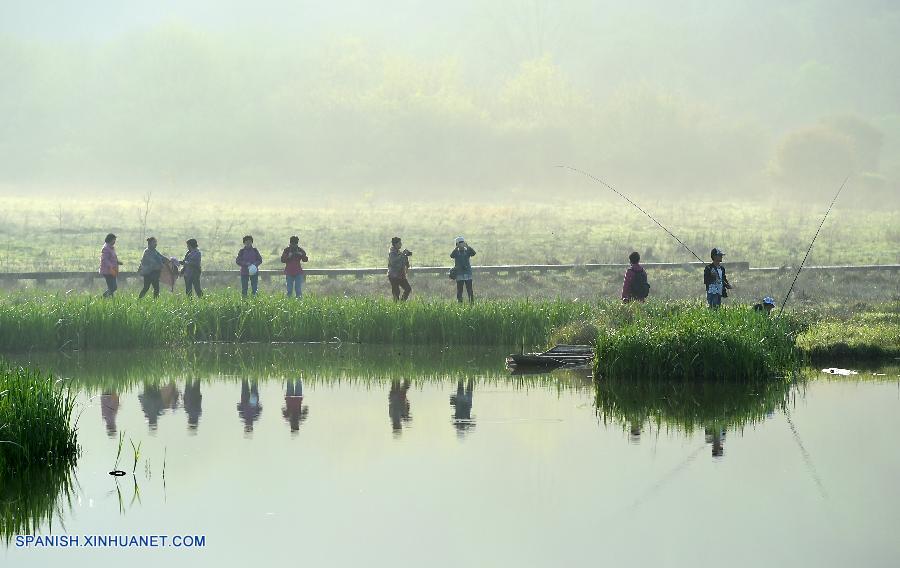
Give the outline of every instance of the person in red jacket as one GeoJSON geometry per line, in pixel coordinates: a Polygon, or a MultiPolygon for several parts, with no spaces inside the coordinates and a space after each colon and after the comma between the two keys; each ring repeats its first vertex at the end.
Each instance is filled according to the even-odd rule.
{"type": "Polygon", "coordinates": [[[632,252],[629,256],[630,265],[625,274],[621,296],[623,302],[627,303],[633,301],[644,302],[649,294],[649,288],[650,288],[644,268],[639,264],[641,255],[637,252],[632,252]]]}
{"type": "Polygon", "coordinates": [[[303,248],[299,247],[299,237],[295,236],[291,236],[289,240],[289,247],[285,248],[281,257],[281,262],[285,264],[284,272],[286,281],[286,286],[287,296],[290,297],[293,293],[297,299],[302,298],[302,290],[305,279],[301,262],[308,262],[308,258],[307,254],[303,248]]]}

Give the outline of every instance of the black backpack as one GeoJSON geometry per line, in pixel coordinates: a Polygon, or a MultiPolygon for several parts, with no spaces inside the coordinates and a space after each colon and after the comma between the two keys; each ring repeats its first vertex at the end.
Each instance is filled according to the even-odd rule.
{"type": "Polygon", "coordinates": [[[650,292],[650,286],[648,282],[647,275],[644,270],[638,271],[635,270],[632,282],[631,281],[630,292],[632,296],[639,299],[643,299],[647,298],[650,292]]]}

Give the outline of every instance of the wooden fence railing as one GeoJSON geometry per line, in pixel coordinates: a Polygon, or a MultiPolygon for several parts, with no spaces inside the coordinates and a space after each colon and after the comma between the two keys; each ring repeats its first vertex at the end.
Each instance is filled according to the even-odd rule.
{"type": "MultiPolygon", "coordinates": [[[[623,264],[554,264],[550,265],[514,265],[474,266],[473,271],[480,274],[509,275],[525,272],[547,273],[552,272],[578,272],[602,270],[624,270],[629,265],[623,264]]],[[[44,272],[0,273],[0,281],[34,281],[38,284],[42,284],[49,280],[91,280],[102,277],[97,273],[93,272],[44,272]]],[[[386,274],[386,268],[305,268],[304,273],[308,276],[323,276],[328,277],[353,276],[357,278],[386,274]]],[[[828,266],[805,266],[804,271],[824,271],[847,272],[872,271],[900,271],[900,264],[882,265],[828,266]]],[[[732,272],[748,271],[773,272],[792,272],[797,269],[793,267],[750,267],[749,262],[729,262],[724,265],[732,272]]],[[[706,264],[699,262],[687,263],[642,263],[644,267],[651,270],[687,270],[701,268],[706,264]]],[[[446,275],[450,267],[411,267],[410,274],[423,274],[446,275]]],[[[238,270],[210,270],[203,273],[205,277],[235,276],[238,270]]],[[[282,270],[260,270],[259,274],[263,280],[282,275],[282,270]]],[[[141,277],[137,272],[119,272],[119,280],[141,277]]]]}

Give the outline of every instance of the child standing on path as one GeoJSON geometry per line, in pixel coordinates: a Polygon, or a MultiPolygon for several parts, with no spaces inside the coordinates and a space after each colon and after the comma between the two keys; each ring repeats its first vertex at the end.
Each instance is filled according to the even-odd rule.
{"type": "Polygon", "coordinates": [[[704,270],[704,283],[707,293],[707,298],[708,304],[711,309],[717,309],[721,306],[722,298],[727,297],[727,290],[733,288],[728,281],[725,272],[725,267],[720,265],[725,253],[720,249],[714,247],[711,251],[712,263],[706,266],[704,270]]]}

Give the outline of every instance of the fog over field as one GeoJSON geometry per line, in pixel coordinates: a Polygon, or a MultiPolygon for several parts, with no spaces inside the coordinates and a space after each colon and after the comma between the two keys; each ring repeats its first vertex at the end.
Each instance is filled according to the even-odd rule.
{"type": "Polygon", "coordinates": [[[63,2],[4,2],[0,7],[0,195],[98,195],[175,197],[214,194],[257,199],[294,195],[305,203],[323,204],[345,197],[424,199],[549,199],[595,195],[606,190],[554,164],[580,167],[635,195],[655,198],[687,194],[739,199],[790,192],[785,201],[801,198],[827,202],[845,177],[851,175],[852,202],[896,207],[900,182],[900,4],[895,1],[668,1],[612,2],[521,0],[459,0],[453,2],[338,0],[327,2],[284,0],[251,2],[215,0],[135,2],[87,0],[63,2]]]}

